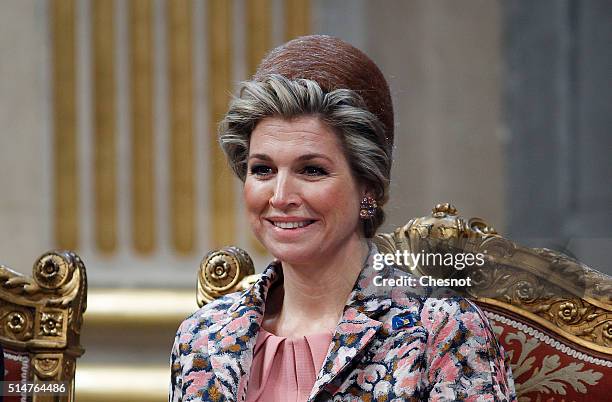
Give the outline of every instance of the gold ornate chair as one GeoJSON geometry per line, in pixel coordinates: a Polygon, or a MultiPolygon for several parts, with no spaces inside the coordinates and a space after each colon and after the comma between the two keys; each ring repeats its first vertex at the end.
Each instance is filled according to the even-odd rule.
{"type": "Polygon", "coordinates": [[[40,393],[32,396],[5,396],[3,401],[74,401],[74,380],[76,359],[84,353],[79,341],[83,315],[86,308],[86,298],[87,284],[84,264],[76,254],[66,251],[56,251],[43,254],[34,265],[32,278],[27,277],[0,264],[0,342],[4,350],[5,381],[36,383],[55,381],[67,382],[66,395],[53,396],[40,393]]]}
{"type": "MultiPolygon", "coordinates": [[[[479,266],[475,264],[462,270],[433,264],[419,266],[411,273],[417,277],[430,276],[440,279],[471,278],[472,286],[453,289],[474,300],[486,314],[495,333],[509,355],[519,401],[591,401],[608,400],[612,385],[612,278],[562,254],[548,249],[535,249],[519,246],[498,234],[480,218],[463,219],[451,204],[438,204],[430,216],[413,219],[390,234],[377,234],[374,240],[381,254],[407,251],[411,253],[467,253],[483,255],[484,264],[479,266]]],[[[251,259],[243,250],[232,247],[210,252],[202,262],[198,276],[197,299],[200,306],[224,294],[244,289],[257,279],[251,259]]]]}

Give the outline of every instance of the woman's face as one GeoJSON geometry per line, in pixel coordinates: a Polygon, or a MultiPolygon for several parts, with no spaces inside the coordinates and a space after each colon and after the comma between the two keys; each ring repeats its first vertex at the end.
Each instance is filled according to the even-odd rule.
{"type": "Polygon", "coordinates": [[[275,117],[266,118],[259,122],[251,134],[247,173],[244,188],[244,197],[249,221],[257,237],[271,254],[282,261],[292,264],[310,263],[336,252],[350,241],[359,239],[359,210],[364,191],[355,181],[337,135],[316,117],[305,116],[289,120],[275,117]]]}

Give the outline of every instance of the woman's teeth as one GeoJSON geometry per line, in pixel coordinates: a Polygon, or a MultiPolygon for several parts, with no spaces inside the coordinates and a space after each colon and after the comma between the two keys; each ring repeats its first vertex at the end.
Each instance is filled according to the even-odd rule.
{"type": "Polygon", "coordinates": [[[312,223],[314,221],[304,221],[300,222],[272,222],[274,226],[284,229],[292,229],[304,227],[312,223]]]}

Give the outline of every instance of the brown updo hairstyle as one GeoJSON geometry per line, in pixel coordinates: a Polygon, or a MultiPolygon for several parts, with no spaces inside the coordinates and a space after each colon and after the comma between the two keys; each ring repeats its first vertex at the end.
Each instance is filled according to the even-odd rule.
{"type": "Polygon", "coordinates": [[[364,185],[379,204],[374,217],[364,221],[363,232],[366,237],[372,237],[384,220],[383,206],[388,199],[394,133],[392,101],[388,85],[382,73],[373,61],[357,48],[337,38],[323,35],[313,35],[297,38],[274,49],[263,59],[252,79],[243,83],[239,95],[231,103],[228,111],[219,127],[219,140],[233,170],[243,182],[246,177],[250,133],[263,118],[275,116],[291,118],[303,115],[315,115],[336,132],[340,139],[353,174],[357,181],[364,185]]]}

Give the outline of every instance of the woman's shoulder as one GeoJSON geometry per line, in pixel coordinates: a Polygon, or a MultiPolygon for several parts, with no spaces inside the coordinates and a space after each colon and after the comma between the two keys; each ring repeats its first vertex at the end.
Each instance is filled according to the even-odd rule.
{"type": "Polygon", "coordinates": [[[193,334],[197,332],[201,333],[217,327],[215,324],[226,322],[230,314],[235,318],[243,314],[252,307],[262,307],[258,305],[265,297],[263,293],[278,276],[278,265],[277,261],[272,261],[264,271],[255,284],[246,290],[228,294],[218,298],[206,304],[184,320],[179,327],[177,335],[189,333],[193,334]]]}
{"type": "Polygon", "coordinates": [[[482,311],[473,301],[461,296],[447,295],[441,296],[430,289],[404,287],[403,289],[392,292],[392,315],[405,315],[409,313],[429,332],[438,331],[443,327],[447,329],[451,326],[455,326],[459,330],[469,329],[476,333],[488,328],[488,320],[482,311]]]}
{"type": "MultiPolygon", "coordinates": [[[[427,330],[431,341],[442,345],[446,342],[454,345],[464,343],[479,347],[483,346],[492,347],[497,350],[502,349],[484,312],[471,300],[460,296],[444,298],[429,298],[425,300],[420,315],[420,322],[427,330]]],[[[505,353],[500,351],[501,356],[505,353]]]]}
{"type": "Polygon", "coordinates": [[[457,296],[451,297],[430,297],[425,299],[421,311],[421,319],[423,323],[432,326],[446,325],[450,322],[460,323],[466,326],[471,326],[476,325],[480,326],[487,321],[484,314],[474,302],[464,297],[457,296]]]}
{"type": "Polygon", "coordinates": [[[221,321],[228,316],[230,308],[237,302],[241,295],[241,292],[237,292],[228,294],[214,300],[206,304],[182,321],[177,332],[179,334],[191,333],[195,330],[200,331],[204,330],[213,323],[221,321]]]}
{"type": "Polygon", "coordinates": [[[469,299],[461,296],[450,288],[422,285],[417,277],[393,266],[393,270],[387,271],[387,278],[393,278],[396,282],[387,282],[394,288],[386,290],[391,293],[392,305],[396,310],[410,310],[418,315],[422,324],[427,327],[435,327],[439,324],[460,320],[465,325],[477,325],[482,326],[483,322],[487,322],[485,315],[475,303],[469,299]]]}

